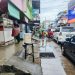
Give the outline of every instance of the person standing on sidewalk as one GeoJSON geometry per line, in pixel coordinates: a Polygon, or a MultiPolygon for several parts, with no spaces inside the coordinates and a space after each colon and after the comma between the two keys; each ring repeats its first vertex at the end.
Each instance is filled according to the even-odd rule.
{"type": "Polygon", "coordinates": [[[13,30],[12,31],[12,35],[17,41],[18,44],[20,41],[20,28],[18,24],[14,24],[13,30]]]}

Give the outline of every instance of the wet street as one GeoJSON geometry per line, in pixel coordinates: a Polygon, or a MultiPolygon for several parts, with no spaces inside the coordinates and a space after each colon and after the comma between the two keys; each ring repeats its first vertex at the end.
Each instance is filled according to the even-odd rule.
{"type": "MultiPolygon", "coordinates": [[[[42,66],[42,70],[43,72],[43,68],[46,67],[48,67],[46,66],[50,67],[51,72],[52,71],[54,72],[55,68],[57,68],[55,69],[59,71],[60,71],[60,70],[58,70],[58,68],[58,67],[63,66],[60,68],[63,69],[64,74],[63,72],[61,75],[75,75],[75,67],[66,57],[62,56],[62,52],[59,45],[52,41],[48,42],[49,41],[45,42],[47,41],[44,42],[45,44],[42,48],[41,44],[37,44],[34,46],[39,45],[41,46],[36,47],[35,50],[35,55],[34,53],[35,57],[35,64],[41,64],[41,68],[42,66]],[[46,54],[46,50],[48,53],[50,51],[55,53],[54,56],[55,54],[55,58],[54,58],[49,59],[49,60],[45,58],[45,60],[42,58],[40,60],[39,53],[41,52],[45,52],[46,54]],[[59,65],[56,66],[56,65],[53,66],[52,67],[52,62],[56,62],[54,63],[59,65]],[[42,65],[44,63],[45,63],[46,60],[46,62],[47,66],[45,65],[42,65]],[[36,51],[37,47],[39,49],[37,50],[41,50],[40,51],[36,51]],[[52,61],[52,60],[53,59],[57,60],[56,61],[52,61]],[[48,60],[48,64],[47,62],[48,60]],[[50,66],[48,65],[51,65],[51,66],[50,66]]],[[[22,47],[22,42],[19,44],[15,44],[17,45],[13,44],[5,47],[0,47],[0,65],[4,64],[9,60],[11,59],[12,60],[11,58],[13,58],[14,54],[19,52],[25,49],[22,47]]],[[[50,74],[55,75],[55,73],[50,72],[52,73],[50,74]]],[[[31,59],[27,60],[27,63],[29,60],[33,60],[31,59]]],[[[50,69],[48,68],[47,68],[45,69],[50,69]]],[[[61,69],[61,71],[61,72],[63,71],[61,69]]],[[[45,75],[47,74],[42,74],[45,75]]],[[[39,75],[38,73],[37,75],[39,75]]],[[[47,75],[49,75],[48,73],[47,75]]],[[[60,72],[59,74],[60,75],[60,72]]]]}

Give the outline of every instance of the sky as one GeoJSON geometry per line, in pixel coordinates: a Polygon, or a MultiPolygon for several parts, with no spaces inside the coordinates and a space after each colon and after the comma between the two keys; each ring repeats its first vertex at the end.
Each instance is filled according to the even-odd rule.
{"type": "Polygon", "coordinates": [[[68,4],[70,0],[40,0],[40,11],[41,11],[40,15],[41,21],[46,20],[44,19],[49,20],[53,20],[58,16],[56,15],[60,12],[68,9],[68,4]]]}

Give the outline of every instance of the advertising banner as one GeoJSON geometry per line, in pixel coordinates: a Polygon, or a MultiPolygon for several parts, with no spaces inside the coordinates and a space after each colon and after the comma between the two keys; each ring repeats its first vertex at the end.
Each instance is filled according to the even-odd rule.
{"type": "Polygon", "coordinates": [[[75,23],[75,0],[70,0],[69,4],[68,5],[68,23],[70,24],[75,23]]]}
{"type": "Polygon", "coordinates": [[[16,7],[15,9],[15,5],[14,7],[11,3],[8,3],[8,13],[9,15],[18,19],[20,19],[20,12],[16,7]]]}
{"type": "Polygon", "coordinates": [[[75,5],[72,9],[68,10],[68,23],[71,23],[75,22],[75,5]]]}

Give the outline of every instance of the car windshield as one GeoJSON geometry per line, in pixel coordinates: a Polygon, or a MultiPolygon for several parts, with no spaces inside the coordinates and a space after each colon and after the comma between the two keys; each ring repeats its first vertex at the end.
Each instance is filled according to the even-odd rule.
{"type": "Polygon", "coordinates": [[[74,30],[74,28],[72,27],[63,27],[62,30],[62,32],[73,32],[74,30]]]}

